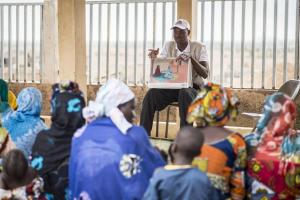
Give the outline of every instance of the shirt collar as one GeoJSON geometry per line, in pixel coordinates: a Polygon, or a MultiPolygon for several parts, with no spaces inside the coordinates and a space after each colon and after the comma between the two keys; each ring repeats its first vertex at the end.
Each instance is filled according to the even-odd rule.
{"type": "Polygon", "coordinates": [[[179,50],[177,46],[177,43],[175,43],[176,45],[175,46],[176,52],[177,50],[180,54],[185,53],[190,53],[190,40],[188,40],[188,44],[186,48],[182,51],[179,50]]]}
{"type": "Polygon", "coordinates": [[[173,165],[172,164],[164,166],[164,169],[167,170],[173,170],[182,169],[186,169],[193,168],[193,166],[191,165],[173,165]]]}

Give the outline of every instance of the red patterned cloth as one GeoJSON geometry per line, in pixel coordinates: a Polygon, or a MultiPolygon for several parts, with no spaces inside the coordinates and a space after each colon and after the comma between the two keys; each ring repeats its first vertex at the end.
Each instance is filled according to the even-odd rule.
{"type": "Polygon", "coordinates": [[[254,158],[249,161],[248,166],[248,171],[249,175],[256,179],[258,181],[267,186],[276,193],[272,200],[283,199],[290,200],[295,199],[295,195],[300,195],[300,163],[287,162],[283,163],[281,159],[279,154],[273,153],[275,154],[268,154],[261,152],[257,152],[254,158]],[[286,173],[284,173],[284,169],[285,167],[286,173]]]}
{"type": "Polygon", "coordinates": [[[248,167],[249,183],[251,191],[249,193],[251,199],[261,199],[266,200],[270,199],[275,200],[283,199],[287,200],[297,199],[300,195],[300,177],[299,146],[297,131],[293,130],[296,117],[296,105],[289,97],[281,93],[275,93],[267,98],[264,105],[264,112],[257,125],[254,133],[246,136],[247,148],[249,154],[248,161],[248,167]]]}

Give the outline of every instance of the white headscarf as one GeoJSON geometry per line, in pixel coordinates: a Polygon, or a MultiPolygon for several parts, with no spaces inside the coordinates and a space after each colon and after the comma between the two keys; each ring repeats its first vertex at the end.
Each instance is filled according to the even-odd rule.
{"type": "Polygon", "coordinates": [[[89,105],[83,109],[83,115],[85,119],[89,122],[95,119],[95,118],[105,116],[110,117],[113,122],[119,129],[125,135],[127,131],[133,125],[128,122],[125,118],[123,114],[118,108],[119,105],[126,103],[135,98],[134,93],[130,90],[128,86],[121,81],[113,78],[108,80],[106,84],[99,88],[95,101],[89,101],[89,105]]]}

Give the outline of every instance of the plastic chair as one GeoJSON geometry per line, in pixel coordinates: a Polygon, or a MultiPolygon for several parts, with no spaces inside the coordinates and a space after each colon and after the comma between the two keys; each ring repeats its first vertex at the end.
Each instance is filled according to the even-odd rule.
{"type": "MultiPolygon", "coordinates": [[[[167,106],[167,117],[166,122],[165,135],[165,139],[168,139],[169,123],[170,111],[171,107],[179,107],[179,106],[178,102],[175,102],[171,103],[171,104],[167,106]]],[[[159,137],[159,111],[157,111],[156,118],[156,137],[159,137]]]]}

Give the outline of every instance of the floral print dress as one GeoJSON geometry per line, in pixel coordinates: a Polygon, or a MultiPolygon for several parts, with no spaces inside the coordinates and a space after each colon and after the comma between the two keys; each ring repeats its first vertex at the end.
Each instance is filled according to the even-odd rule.
{"type": "Polygon", "coordinates": [[[236,133],[232,133],[226,138],[222,140],[212,144],[205,144],[202,149],[201,155],[195,158],[192,164],[198,166],[200,170],[206,172],[211,181],[212,185],[216,188],[219,194],[219,199],[232,199],[237,200],[244,199],[245,195],[245,180],[246,158],[246,146],[245,142],[243,138],[240,134],[236,133]]]}

